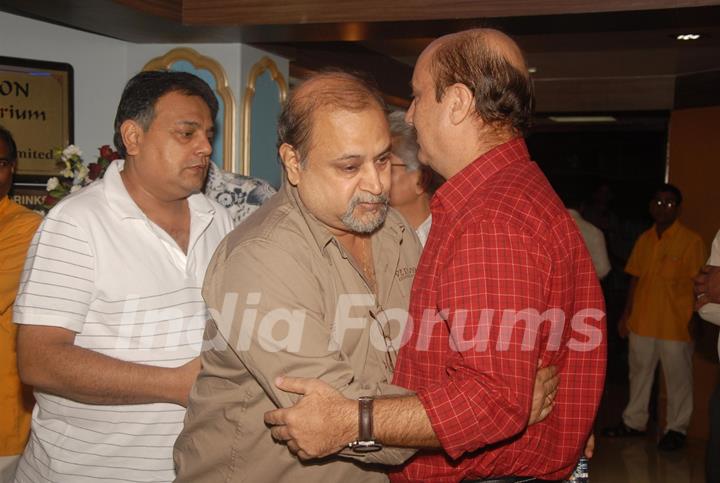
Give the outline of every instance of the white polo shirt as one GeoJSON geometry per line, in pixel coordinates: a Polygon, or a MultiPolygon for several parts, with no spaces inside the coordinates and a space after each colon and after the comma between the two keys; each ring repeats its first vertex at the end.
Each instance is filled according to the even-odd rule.
{"type": "MultiPolygon", "coordinates": [[[[78,333],[74,344],[122,360],[164,367],[178,367],[199,355],[207,313],[201,292],[205,271],[217,245],[233,227],[231,218],[224,208],[199,193],[189,198],[191,220],[188,253],[184,253],[167,233],[147,218],[128,194],[120,176],[124,161],[116,161],[108,169],[103,179],[65,199],[49,212],[31,243],[14,309],[15,323],[63,327],[78,333]]],[[[175,404],[109,405],[91,405],[36,391],[37,403],[33,411],[31,437],[19,465],[16,478],[18,482],[171,482],[174,478],[172,451],[174,442],[182,427],[185,409],[175,404]]]]}

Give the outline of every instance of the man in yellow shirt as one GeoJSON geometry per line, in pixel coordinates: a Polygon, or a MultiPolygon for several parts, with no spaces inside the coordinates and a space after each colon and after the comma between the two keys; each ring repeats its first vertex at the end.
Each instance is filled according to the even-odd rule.
{"type": "Polygon", "coordinates": [[[618,326],[621,337],[629,336],[629,365],[630,399],[623,413],[623,422],[616,427],[607,429],[605,433],[609,437],[639,435],[644,435],[648,418],[648,405],[656,365],[661,361],[667,389],[667,422],[664,435],[657,446],[663,450],[675,450],[683,447],[693,408],[692,367],[693,344],[687,327],[694,311],[693,277],[698,273],[707,255],[701,236],[677,222],[683,195],[674,185],[664,184],[656,192],[650,203],[650,213],[656,223],[638,238],[625,269],[632,277],[625,310],[618,326]]]}
{"type": "Polygon", "coordinates": [[[19,380],[16,358],[16,327],[12,322],[12,310],[28,246],[41,220],[40,216],[10,200],[8,196],[17,162],[17,151],[15,143],[9,131],[0,126],[0,483],[13,481],[17,461],[25,446],[28,437],[32,405],[32,395],[30,389],[23,386],[19,380]]]}

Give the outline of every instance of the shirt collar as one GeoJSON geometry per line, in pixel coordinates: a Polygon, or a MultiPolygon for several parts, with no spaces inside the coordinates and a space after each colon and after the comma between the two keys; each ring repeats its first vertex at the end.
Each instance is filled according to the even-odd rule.
{"type": "Polygon", "coordinates": [[[454,214],[460,211],[478,188],[495,174],[513,162],[521,160],[529,160],[529,154],[524,139],[519,137],[495,147],[482,155],[449,179],[436,191],[431,203],[436,208],[441,206],[450,214],[454,214]]]}
{"type": "Polygon", "coordinates": [[[662,234],[662,238],[658,238],[657,233],[657,228],[656,224],[653,224],[652,231],[654,235],[657,240],[671,238],[679,231],[680,227],[679,220],[676,219],[662,234]]]}
{"type": "MultiPolygon", "coordinates": [[[[147,219],[146,215],[135,202],[129,194],[121,178],[121,171],[123,170],[125,161],[121,159],[112,162],[108,167],[102,179],[104,191],[107,200],[111,210],[115,213],[122,219],[132,218],[137,219],[147,219]]],[[[188,197],[188,205],[192,214],[215,214],[215,208],[205,196],[199,192],[188,197]]]]}

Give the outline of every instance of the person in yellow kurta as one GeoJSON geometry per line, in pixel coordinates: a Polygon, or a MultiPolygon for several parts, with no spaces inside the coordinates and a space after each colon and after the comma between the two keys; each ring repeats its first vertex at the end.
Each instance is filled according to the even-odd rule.
{"type": "Polygon", "coordinates": [[[0,126],[0,483],[13,482],[17,461],[25,446],[28,437],[33,403],[31,390],[21,384],[17,371],[16,352],[16,327],[12,322],[12,308],[15,298],[28,247],[41,219],[39,215],[10,200],[8,196],[17,162],[17,149],[10,132],[0,126]]]}
{"type": "Polygon", "coordinates": [[[667,422],[664,435],[657,446],[664,450],[675,450],[684,446],[693,406],[692,360],[693,346],[688,327],[694,309],[693,278],[704,264],[706,253],[704,244],[700,236],[677,221],[682,201],[682,194],[674,185],[664,184],[657,190],[650,204],[650,212],[656,224],[641,235],[636,242],[625,270],[632,278],[625,310],[618,327],[621,337],[629,336],[629,365],[630,399],[623,413],[623,422],[617,427],[606,430],[606,436],[644,435],[648,419],[648,406],[656,365],[661,361],[667,389],[667,422]]]}

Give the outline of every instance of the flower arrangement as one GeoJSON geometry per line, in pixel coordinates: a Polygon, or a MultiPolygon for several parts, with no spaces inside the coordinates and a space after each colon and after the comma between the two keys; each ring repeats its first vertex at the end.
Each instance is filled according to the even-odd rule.
{"type": "Polygon", "coordinates": [[[105,171],[112,161],[120,158],[120,154],[108,145],[104,145],[99,148],[99,155],[96,162],[87,165],[83,162],[81,149],[74,145],[70,145],[63,149],[57,148],[53,153],[58,165],[61,169],[58,176],[48,179],[46,187],[47,194],[43,205],[45,209],[49,209],[66,196],[72,193],[102,177],[105,171]]]}

